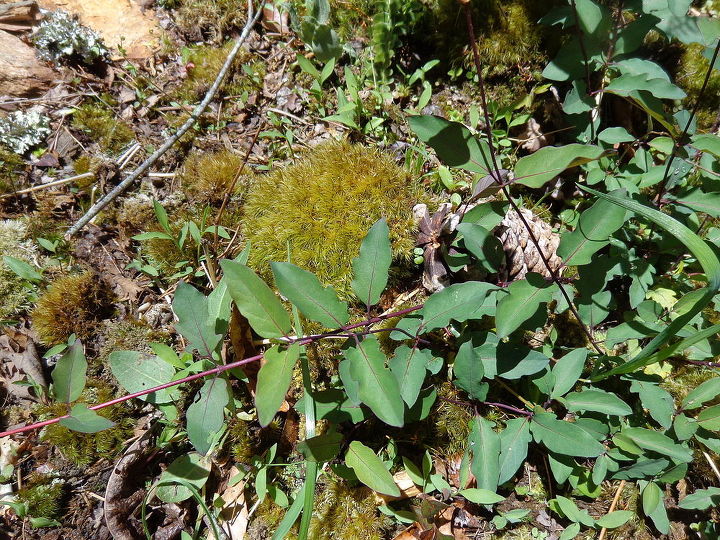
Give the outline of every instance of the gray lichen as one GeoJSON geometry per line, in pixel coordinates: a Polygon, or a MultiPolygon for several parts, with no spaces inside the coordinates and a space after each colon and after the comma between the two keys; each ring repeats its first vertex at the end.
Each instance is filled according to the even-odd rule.
{"type": "Polygon", "coordinates": [[[23,154],[42,142],[51,132],[49,125],[49,119],[45,116],[36,111],[14,111],[4,118],[0,118],[0,143],[6,146],[17,154],[23,154]]]}
{"type": "Polygon", "coordinates": [[[109,51],[98,34],[93,30],[82,25],[71,15],[63,11],[53,11],[47,13],[42,23],[31,37],[32,41],[37,49],[37,54],[43,59],[58,64],[64,62],[77,62],[87,65],[91,65],[99,60],[106,60],[109,55],[109,51]]]}

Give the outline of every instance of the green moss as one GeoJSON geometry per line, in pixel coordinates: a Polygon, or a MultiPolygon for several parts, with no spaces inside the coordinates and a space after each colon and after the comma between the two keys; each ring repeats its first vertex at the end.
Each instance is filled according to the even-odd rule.
{"type": "Polygon", "coordinates": [[[242,0],[180,0],[172,3],[172,7],[177,7],[174,17],[177,25],[181,32],[196,41],[209,37],[216,41],[220,41],[232,31],[241,29],[245,24],[247,17],[247,4],[242,0]]]}
{"type": "MultiPolygon", "coordinates": [[[[703,54],[704,47],[699,44],[685,45],[680,62],[679,70],[676,76],[676,81],[687,93],[684,105],[688,108],[693,107],[700,97],[700,93],[710,62],[703,54]]],[[[698,110],[697,121],[700,129],[709,129],[717,119],[718,109],[720,109],[720,71],[714,69],[710,77],[706,89],[702,96],[701,104],[698,110]]]]}
{"type": "Polygon", "coordinates": [[[351,259],[358,255],[360,243],[374,222],[383,216],[388,222],[395,260],[409,262],[414,244],[414,225],[412,207],[420,195],[419,189],[393,161],[376,150],[344,142],[319,145],[294,164],[258,178],[249,190],[244,208],[243,231],[251,246],[249,264],[266,278],[270,278],[269,261],[286,261],[289,242],[293,263],[315,273],[322,282],[334,286],[343,297],[350,297],[351,259]]]}
{"type": "Polygon", "coordinates": [[[73,333],[83,339],[93,334],[98,322],[108,316],[112,310],[111,295],[101,280],[93,272],[86,272],[81,274],[62,277],[55,281],[40,297],[31,315],[33,329],[36,331],[39,340],[46,345],[53,345],[63,342],[73,333]]]}
{"type": "MultiPolygon", "coordinates": [[[[181,178],[182,185],[189,199],[196,204],[219,206],[231,186],[244,161],[243,157],[227,150],[214,153],[193,152],[185,162],[181,178]]],[[[252,172],[245,166],[245,173],[237,179],[232,194],[236,204],[241,204],[248,187],[252,181],[252,172]]]]}
{"type": "Polygon", "coordinates": [[[152,350],[149,344],[153,342],[167,343],[170,337],[167,333],[154,329],[146,321],[130,318],[112,321],[106,320],[101,323],[97,332],[97,342],[101,344],[98,351],[96,364],[99,366],[104,365],[112,352],[120,350],[129,350],[143,353],[152,354],[152,350]]]}
{"type": "Polygon", "coordinates": [[[26,486],[19,490],[17,494],[17,502],[24,503],[27,505],[27,509],[29,517],[42,517],[50,519],[55,519],[60,517],[60,512],[62,508],[62,499],[65,492],[65,484],[61,480],[52,478],[44,475],[33,475],[26,486]]]}
{"type": "Polygon", "coordinates": [[[78,108],[73,115],[72,126],[86,134],[90,139],[99,144],[102,151],[117,155],[131,141],[135,138],[134,133],[130,126],[121,120],[118,120],[112,112],[106,108],[93,104],[87,104],[78,108]]]}
{"type": "Polygon", "coordinates": [[[705,381],[717,376],[717,371],[710,369],[692,365],[681,365],[675,369],[672,377],[664,377],[660,385],[671,394],[675,397],[676,402],[680,402],[694,389],[705,381]]]}
{"type": "MultiPolygon", "coordinates": [[[[56,447],[65,459],[78,466],[84,466],[101,459],[112,460],[123,448],[125,441],[132,436],[135,422],[132,418],[125,416],[123,407],[114,406],[97,410],[99,415],[114,422],[114,427],[95,433],[82,433],[71,430],[57,423],[46,427],[41,436],[41,440],[56,447]]],[[[115,397],[112,387],[105,382],[95,379],[88,379],[86,387],[77,402],[91,404],[107,401],[115,397]]],[[[62,403],[56,403],[49,405],[40,405],[35,412],[43,418],[56,417],[67,413],[67,406],[62,403]]]]}
{"type": "Polygon", "coordinates": [[[454,386],[447,381],[438,387],[438,399],[436,403],[434,413],[430,415],[428,421],[433,423],[436,441],[434,443],[443,456],[450,458],[464,451],[467,439],[470,433],[470,423],[472,415],[468,407],[458,405],[452,401],[462,401],[462,397],[454,386]]]}
{"type": "MultiPolygon", "coordinates": [[[[21,278],[7,266],[1,256],[0,259],[0,313],[0,320],[10,317],[27,305],[35,290],[34,286],[21,278]]],[[[23,222],[16,220],[0,220],[0,255],[14,257],[34,266],[41,259],[35,245],[27,239],[27,227],[23,222]]]]}
{"type": "Polygon", "coordinates": [[[0,195],[14,192],[21,188],[24,178],[24,171],[25,163],[22,156],[7,149],[3,146],[0,146],[0,195]]]}

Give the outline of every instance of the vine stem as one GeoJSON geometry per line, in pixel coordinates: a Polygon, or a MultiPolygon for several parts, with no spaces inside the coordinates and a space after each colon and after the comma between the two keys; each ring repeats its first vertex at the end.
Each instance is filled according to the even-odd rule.
{"type": "Polygon", "coordinates": [[[488,110],[484,80],[482,73],[482,64],[479,53],[469,4],[469,0],[460,0],[465,10],[467,28],[475,65],[478,76],[479,87],[485,123],[485,129],[492,165],[494,169],[491,175],[498,184],[513,210],[519,217],[539,255],[552,280],[558,287],[573,315],[577,320],[592,346],[599,355],[604,354],[596,342],[590,330],[581,319],[579,314],[557,273],[551,266],[547,258],[541,249],[538,241],[529,224],[510,194],[508,185],[502,182],[502,178],[496,157],[492,136],[491,124],[488,110]]]}
{"type": "MultiPolygon", "coordinates": [[[[88,407],[91,411],[97,410],[114,405],[161,390],[189,382],[211,375],[217,375],[240,366],[262,360],[264,353],[213,368],[208,370],[137,392],[129,394],[98,404],[88,407]]],[[[424,304],[420,304],[409,308],[367,319],[358,323],[344,326],[330,332],[286,341],[300,345],[306,345],[340,333],[359,328],[367,327],[390,318],[401,316],[421,309],[424,304]]],[[[33,430],[57,423],[61,420],[69,418],[70,413],[47,420],[6,431],[0,433],[0,438],[33,430]]],[[[367,331],[359,334],[370,333],[367,331]]],[[[386,329],[391,332],[394,329],[386,329]]]]}

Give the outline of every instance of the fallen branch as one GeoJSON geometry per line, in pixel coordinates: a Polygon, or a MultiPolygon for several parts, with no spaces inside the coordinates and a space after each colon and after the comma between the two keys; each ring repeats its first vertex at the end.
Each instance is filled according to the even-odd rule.
{"type": "Polygon", "coordinates": [[[258,9],[254,16],[249,9],[248,20],[234,46],[228,55],[225,62],[213,84],[208,91],[204,98],[195,108],[186,122],[165,143],[113,189],[91,207],[65,234],[66,239],[77,233],[95,217],[100,211],[121,194],[136,180],[140,177],[190,129],[198,120],[201,115],[215,96],[241,47],[247,38],[251,29],[258,20],[262,14],[262,9],[258,9]]]}

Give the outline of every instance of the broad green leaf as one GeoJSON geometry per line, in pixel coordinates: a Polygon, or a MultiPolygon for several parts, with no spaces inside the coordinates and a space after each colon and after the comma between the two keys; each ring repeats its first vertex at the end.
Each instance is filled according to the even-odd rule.
{"type": "Polygon", "coordinates": [[[698,431],[699,426],[694,418],[690,418],[684,414],[677,414],[672,421],[672,425],[675,436],[679,441],[685,441],[690,439],[698,431]]]}
{"type": "Polygon", "coordinates": [[[630,134],[624,127],[612,127],[605,129],[598,134],[598,139],[603,142],[610,144],[614,144],[626,142],[631,142],[635,140],[635,137],[630,134]]]}
{"type": "Polygon", "coordinates": [[[516,178],[515,182],[532,188],[538,188],[559,175],[565,170],[600,158],[603,153],[602,148],[592,145],[585,145],[574,143],[558,147],[547,146],[528,156],[521,158],[517,163],[514,170],[516,178]]]}
{"type": "Polygon", "coordinates": [[[489,272],[497,272],[505,257],[502,246],[497,238],[487,229],[479,225],[471,223],[462,223],[457,226],[457,230],[462,234],[464,244],[468,251],[477,258],[483,268],[489,272]]]}
{"type": "Polygon", "coordinates": [[[260,369],[257,378],[257,385],[255,397],[255,402],[260,425],[264,427],[270,423],[281,406],[284,400],[291,383],[293,371],[300,354],[300,345],[294,344],[282,349],[277,344],[264,352],[265,362],[260,369]]]}
{"type": "Polygon", "coordinates": [[[38,272],[28,263],[20,259],[10,256],[3,256],[3,260],[4,264],[18,276],[23,279],[33,282],[37,282],[42,280],[42,275],[38,272]]]}
{"type": "Polygon", "coordinates": [[[279,299],[265,283],[248,267],[239,263],[227,260],[221,260],[221,265],[230,295],[243,316],[247,318],[250,325],[257,334],[265,338],[278,338],[288,335],[292,328],[290,318],[279,299]]]}
{"type": "Polygon", "coordinates": [[[608,468],[610,459],[605,453],[597,458],[593,465],[591,478],[593,483],[597,485],[601,485],[603,481],[607,478],[608,468]]]}
{"type": "Polygon", "coordinates": [[[291,263],[272,262],[271,267],[275,277],[275,281],[279,291],[308,318],[330,328],[335,328],[345,325],[349,320],[347,303],[339,300],[336,293],[332,287],[323,287],[315,275],[291,263]]]}
{"type": "MultiPolygon", "coordinates": [[[[313,393],[313,397],[317,419],[322,420],[328,420],[334,423],[351,422],[355,424],[361,422],[367,418],[369,413],[359,405],[353,403],[341,389],[328,389],[313,393]]],[[[305,410],[305,403],[306,394],[293,406],[297,411],[301,412],[305,410]]]]}
{"type": "Polygon", "coordinates": [[[216,377],[207,381],[196,395],[194,402],[187,408],[186,419],[188,438],[198,452],[206,455],[211,446],[210,440],[222,427],[224,420],[224,409],[230,398],[226,379],[216,377]]]}
{"type": "Polygon", "coordinates": [[[581,187],[585,191],[610,201],[648,219],[682,242],[693,254],[701,264],[708,280],[707,294],[697,300],[693,306],[684,314],[676,318],[668,325],[643,348],[640,353],[631,360],[612,369],[595,376],[592,380],[600,380],[616,374],[622,374],[634,371],[657,361],[652,357],[656,350],[678,334],[685,325],[710,302],[720,287],[720,262],[710,247],[698,236],[685,226],[670,216],[629,199],[601,193],[586,187],[581,187]]]}
{"type": "MultiPolygon", "coordinates": [[[[602,199],[595,202],[592,207],[582,212],[577,225],[574,230],[563,234],[557,252],[564,262],[564,266],[576,266],[588,264],[592,261],[592,255],[602,248],[609,244],[609,240],[613,233],[625,224],[626,210],[608,201],[602,199]]],[[[612,192],[618,196],[625,195],[623,189],[612,192]]]]}
{"type": "Polygon", "coordinates": [[[642,428],[633,427],[623,429],[622,434],[632,440],[637,446],[669,457],[679,462],[688,462],[692,461],[692,453],[687,448],[677,444],[668,436],[656,431],[642,428]]]}
{"type": "Polygon", "coordinates": [[[345,457],[346,464],[352,468],[359,480],[373,490],[377,492],[396,497],[400,497],[400,491],[392,476],[378,456],[368,447],[358,441],[353,441],[350,444],[345,457]]]}
{"type": "Polygon", "coordinates": [[[603,528],[612,529],[622,526],[635,516],[634,512],[626,510],[619,510],[608,513],[595,521],[596,525],[603,528]]]}
{"type": "Polygon", "coordinates": [[[614,79],[606,88],[605,91],[627,97],[632,93],[638,91],[644,91],[648,92],[656,98],[661,99],[683,99],[686,95],[684,91],[677,86],[666,80],[661,78],[650,78],[645,74],[624,74],[614,79]]]}
{"type": "Polygon", "coordinates": [[[604,39],[611,25],[612,15],[607,8],[591,0],[575,0],[575,9],[577,13],[578,24],[583,33],[600,39],[604,39]]]}
{"type": "Polygon", "coordinates": [[[574,522],[567,526],[563,531],[557,540],[571,540],[579,534],[581,527],[579,523],[574,522]]]}
{"type": "Polygon", "coordinates": [[[720,405],[715,405],[701,411],[697,418],[698,424],[703,428],[712,431],[720,431],[720,405]]]}
{"type": "Polygon", "coordinates": [[[645,381],[633,380],[630,388],[631,392],[635,392],[639,395],[641,404],[647,409],[651,417],[667,430],[672,425],[672,421],[674,410],[674,399],[668,392],[661,388],[658,384],[645,381]]]}
{"type": "Polygon", "coordinates": [[[525,322],[534,317],[537,312],[542,309],[542,305],[552,300],[553,295],[557,289],[557,285],[547,281],[537,273],[528,273],[526,279],[513,282],[507,289],[508,294],[504,295],[497,303],[497,309],[495,314],[497,335],[501,340],[522,326],[525,322]]]}
{"type": "Polygon", "coordinates": [[[649,515],[654,512],[662,497],[662,491],[658,485],[654,482],[649,482],[642,491],[642,506],[644,515],[649,515]]]}
{"type": "MultiPolygon", "coordinates": [[[[115,351],[109,355],[108,359],[112,373],[125,390],[131,393],[138,392],[170,382],[175,374],[173,366],[156,356],[145,355],[136,351],[115,351]]],[[[150,403],[170,403],[172,399],[169,389],[163,389],[139,398],[150,403]]]]}
{"type": "Polygon", "coordinates": [[[535,440],[542,443],[550,450],[559,454],[580,457],[597,457],[605,451],[605,447],[597,441],[587,432],[573,423],[557,419],[553,413],[537,412],[533,417],[530,423],[530,429],[535,440]]]}
{"type": "Polygon", "coordinates": [[[87,363],[80,340],[76,340],[64,353],[58,360],[52,372],[53,386],[53,392],[57,400],[62,402],[69,403],[79,398],[85,386],[86,381],[87,363]]]}
{"type": "Polygon", "coordinates": [[[530,348],[524,345],[520,345],[509,342],[501,342],[496,349],[497,354],[496,361],[497,376],[510,380],[514,380],[527,375],[532,375],[546,368],[550,362],[550,358],[536,350],[530,348]]]}
{"type": "Polygon", "coordinates": [[[502,501],[506,498],[490,490],[478,488],[469,488],[458,491],[458,495],[462,496],[473,503],[481,505],[492,505],[502,501]]]}
{"type": "Polygon", "coordinates": [[[705,381],[688,393],[681,403],[683,409],[687,410],[691,410],[699,407],[706,402],[715,399],[720,393],[720,377],[716,377],[705,381]]]}
{"type": "Polygon", "coordinates": [[[552,373],[554,377],[555,382],[550,398],[556,398],[561,397],[573,388],[582,373],[588,353],[588,349],[574,349],[561,358],[552,369],[552,373]]]}
{"type": "Polygon", "coordinates": [[[515,418],[507,421],[505,429],[500,434],[500,444],[501,452],[499,460],[500,466],[498,483],[503,484],[511,479],[528,456],[528,445],[532,439],[529,427],[530,422],[528,418],[515,418]]]}
{"type": "Polygon", "coordinates": [[[695,211],[704,213],[716,218],[720,216],[720,193],[716,192],[706,192],[700,189],[693,189],[672,198],[676,204],[687,207],[695,211]]]}
{"type": "Polygon", "coordinates": [[[497,488],[500,469],[500,437],[493,429],[493,423],[482,417],[476,417],[473,422],[469,439],[469,447],[472,454],[471,469],[476,478],[478,488],[489,490],[493,493],[497,488]]]}
{"type": "Polygon", "coordinates": [[[232,299],[227,287],[227,281],[222,279],[207,297],[208,316],[210,321],[214,321],[215,332],[224,336],[227,331],[231,317],[232,305],[232,299]]]}
{"type": "Polygon", "coordinates": [[[692,146],[699,151],[710,153],[717,157],[720,157],[720,137],[712,134],[700,134],[694,136],[692,139],[692,146]]]}
{"type": "Polygon", "coordinates": [[[396,349],[393,357],[388,361],[389,367],[396,379],[400,388],[400,394],[408,407],[412,407],[415,403],[422,387],[427,370],[426,366],[432,359],[432,355],[429,349],[419,349],[415,347],[411,348],[406,345],[402,345],[396,349]]]}
{"type": "Polygon", "coordinates": [[[310,461],[321,462],[329,461],[337,456],[340,451],[340,445],[344,437],[339,433],[332,431],[327,433],[307,439],[298,443],[297,450],[304,455],[306,459],[310,461]]]}
{"type": "Polygon", "coordinates": [[[586,526],[590,527],[594,526],[595,522],[593,518],[588,513],[586,510],[580,510],[577,506],[574,501],[565,497],[559,495],[555,497],[555,501],[560,510],[567,518],[576,523],[580,523],[586,526]]]}
{"type": "Polygon", "coordinates": [[[357,344],[351,346],[343,352],[349,363],[349,370],[351,378],[357,381],[359,398],[364,403],[384,422],[393,426],[402,427],[404,423],[404,404],[397,381],[391,371],[385,367],[386,357],[380,349],[379,343],[374,335],[369,335],[357,344]]]}
{"type": "Polygon", "coordinates": [[[436,116],[425,115],[408,117],[408,123],[419,139],[433,148],[442,162],[451,167],[455,167],[482,174],[487,176],[494,169],[489,148],[485,141],[476,137],[463,125],[457,122],[452,122],[436,116]]]}
{"type": "Polygon", "coordinates": [[[421,313],[423,317],[422,324],[423,331],[429,331],[447,326],[451,320],[462,322],[471,319],[476,319],[493,313],[494,307],[486,304],[485,299],[491,293],[499,289],[498,287],[486,282],[470,281],[469,282],[454,284],[434,294],[426,301],[421,313]]]}
{"type": "Polygon", "coordinates": [[[698,490],[680,500],[678,507],[689,510],[706,510],[710,508],[715,508],[720,507],[720,488],[716,487],[711,487],[704,489],[698,490]]]}
{"type": "Polygon", "coordinates": [[[61,419],[59,423],[70,430],[85,433],[95,433],[113,427],[115,424],[111,421],[99,415],[82,403],[79,403],[72,406],[69,417],[61,419]]]}
{"type": "Polygon", "coordinates": [[[661,502],[657,505],[655,509],[648,517],[650,518],[657,529],[661,534],[668,534],[670,530],[670,523],[667,514],[665,503],[661,499],[661,502]]]}
{"type": "Polygon", "coordinates": [[[192,493],[187,487],[179,483],[179,481],[185,481],[199,490],[204,486],[209,476],[211,466],[211,462],[196,452],[192,452],[176,458],[160,476],[156,493],[159,499],[167,503],[175,503],[183,501],[191,497],[192,493]]]}
{"type": "Polygon", "coordinates": [[[453,372],[456,378],[454,384],[465,391],[473,399],[482,401],[486,397],[489,385],[485,382],[482,382],[484,374],[484,369],[481,356],[474,346],[471,341],[467,341],[460,346],[456,355],[453,367],[453,372]]]}
{"type": "Polygon", "coordinates": [[[196,349],[204,356],[211,356],[213,352],[224,336],[216,332],[215,325],[215,320],[210,318],[208,310],[208,298],[192,286],[184,282],[179,282],[172,303],[173,310],[180,320],[175,324],[176,329],[189,341],[189,350],[196,349]]]}
{"type": "Polygon", "coordinates": [[[368,308],[378,303],[382,293],[387,284],[389,270],[392,260],[391,244],[389,238],[389,229],[386,221],[383,217],[373,225],[361,243],[359,256],[353,259],[352,263],[354,278],[351,283],[352,288],[357,296],[368,308]]]}
{"type": "Polygon", "coordinates": [[[591,411],[611,415],[622,416],[626,416],[632,413],[631,407],[614,394],[596,389],[585,389],[578,392],[573,392],[567,395],[562,400],[569,411],[573,412],[584,411],[591,411]]]}

